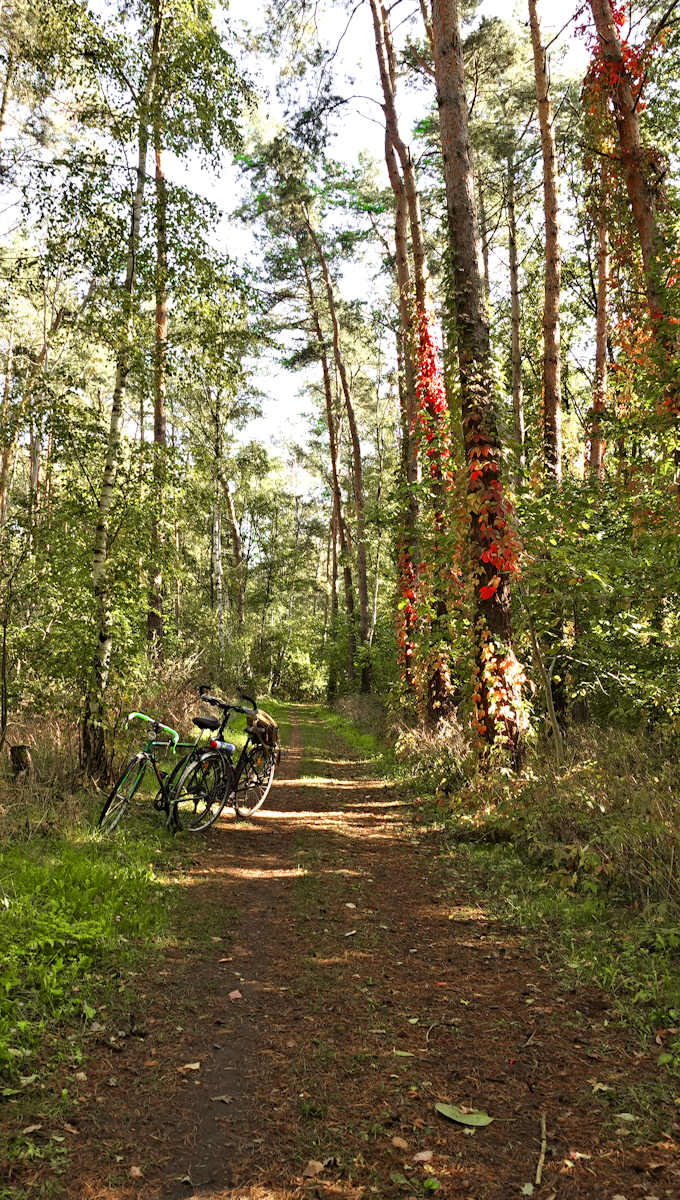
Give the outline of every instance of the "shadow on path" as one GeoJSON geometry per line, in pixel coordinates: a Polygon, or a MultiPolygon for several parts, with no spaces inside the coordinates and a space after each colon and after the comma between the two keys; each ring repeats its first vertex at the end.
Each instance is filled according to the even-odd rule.
{"type": "Polygon", "coordinates": [[[510,928],[493,921],[461,887],[453,894],[432,840],[413,834],[397,796],[337,746],[324,747],[323,722],[306,717],[304,730],[312,745],[301,777],[302,747],[297,723],[267,810],[246,824],[225,821],[196,846],[196,864],[183,882],[203,937],[188,949],[170,948],[162,973],[139,980],[139,1009],[147,1032],[116,1055],[104,1047],[90,1064],[67,1194],[91,1199],[284,1200],[295,1197],[420,1197],[438,1189],[441,1196],[480,1200],[533,1195],[542,1199],[680,1197],[680,1176],[670,1142],[637,1149],[601,1120],[603,1102],[594,1086],[606,1075],[632,1077],[646,1069],[624,1033],[608,1022],[607,1004],[599,994],[562,993],[510,928]],[[495,1118],[487,1128],[472,1130],[445,1121],[433,1112],[436,1100],[486,1110],[495,1118]],[[535,1184],[544,1114],[546,1127],[541,1184],[535,1184]]]}

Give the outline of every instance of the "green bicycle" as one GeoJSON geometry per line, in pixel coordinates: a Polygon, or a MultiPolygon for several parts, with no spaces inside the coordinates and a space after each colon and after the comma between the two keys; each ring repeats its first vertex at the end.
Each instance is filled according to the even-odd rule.
{"type": "MultiPolygon", "coordinates": [[[[152,727],[144,747],[129,759],[108,796],[99,817],[99,830],[111,833],[132,806],[147,798],[145,783],[150,776],[155,792],[152,803],[156,810],[165,814],[165,824],[169,829],[198,831],[210,825],[219,813],[214,811],[214,799],[217,792],[222,794],[223,764],[213,757],[208,764],[201,759],[205,747],[199,740],[206,729],[223,731],[219,722],[211,718],[195,717],[194,722],[200,732],[194,742],[180,742],[178,732],[146,714],[136,712],[129,715],[128,722],[138,719],[146,722],[152,727]],[[188,750],[169,773],[158,765],[159,752],[177,752],[178,748],[188,750]]],[[[230,753],[235,747],[225,743],[230,753]]]]}

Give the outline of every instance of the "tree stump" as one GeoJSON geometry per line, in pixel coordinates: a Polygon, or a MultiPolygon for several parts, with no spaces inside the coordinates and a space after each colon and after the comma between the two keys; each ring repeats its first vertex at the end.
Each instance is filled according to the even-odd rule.
{"type": "Polygon", "coordinates": [[[31,774],[33,766],[30,751],[28,745],[19,745],[9,746],[11,763],[14,776],[16,778],[23,774],[27,776],[31,774]]]}

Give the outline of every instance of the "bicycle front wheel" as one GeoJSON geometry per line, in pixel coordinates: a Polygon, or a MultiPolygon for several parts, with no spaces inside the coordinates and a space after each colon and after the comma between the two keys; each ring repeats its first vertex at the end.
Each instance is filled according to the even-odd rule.
{"type": "Polygon", "coordinates": [[[224,756],[217,752],[207,752],[187,764],[176,785],[173,798],[173,815],[176,828],[188,832],[198,832],[209,827],[221,814],[231,789],[229,779],[232,768],[224,756]]]}
{"type": "Polygon", "coordinates": [[[273,749],[263,745],[256,745],[248,752],[238,784],[235,797],[235,808],[238,815],[245,816],[251,815],[261,807],[268,795],[272,785],[276,766],[276,754],[273,749]]]}
{"type": "Polygon", "coordinates": [[[99,819],[99,829],[103,832],[112,832],[116,827],[129,807],[135,794],[141,783],[146,769],[146,760],[139,755],[135,755],[126,765],[113,789],[109,794],[103,807],[99,819]]]}

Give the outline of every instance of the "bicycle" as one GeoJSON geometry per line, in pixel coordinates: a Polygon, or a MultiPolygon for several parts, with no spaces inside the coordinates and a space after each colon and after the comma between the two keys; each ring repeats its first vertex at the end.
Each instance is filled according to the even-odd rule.
{"type": "Polygon", "coordinates": [[[142,786],[149,767],[151,767],[159,787],[152,804],[159,811],[165,811],[167,828],[174,827],[174,816],[170,799],[169,780],[177,777],[178,771],[183,765],[183,759],[178,763],[173,772],[169,774],[159,768],[156,753],[159,749],[176,751],[179,740],[179,733],[170,727],[162,724],[158,719],[136,711],[128,715],[128,723],[138,718],[153,725],[144,748],[136,753],[126,764],[106,800],[99,817],[99,829],[104,832],[112,832],[125,814],[142,786]],[[170,735],[168,741],[158,738],[161,731],[170,735]]]}
{"type": "Polygon", "coordinates": [[[135,712],[128,715],[127,724],[137,719],[147,722],[152,726],[146,745],[127,762],[106,800],[99,818],[99,829],[104,832],[112,832],[135,800],[144,790],[144,781],[150,767],[158,788],[153,800],[153,808],[164,813],[166,826],[174,831],[185,828],[203,828],[213,822],[203,820],[204,814],[210,810],[217,780],[207,767],[198,767],[203,749],[199,741],[204,730],[224,732],[221,723],[212,718],[197,717],[193,720],[200,732],[194,742],[181,742],[177,731],[146,714],[135,712]],[[159,767],[157,751],[170,749],[174,755],[179,747],[189,752],[181,757],[170,773],[159,767]],[[191,808],[195,816],[193,825],[186,819],[179,816],[191,808]],[[167,741],[159,737],[161,731],[170,735],[167,741]]]}
{"type": "Polygon", "coordinates": [[[106,801],[99,818],[99,829],[112,833],[141,790],[148,768],[152,768],[158,787],[153,803],[154,808],[166,813],[166,826],[174,831],[201,832],[216,821],[230,800],[237,816],[248,816],[260,808],[269,792],[280,755],[278,748],[278,727],[271,717],[258,708],[254,699],[242,694],[250,703],[250,707],[232,704],[210,695],[203,686],[199,691],[202,700],[222,710],[221,719],[210,716],[194,716],[193,722],[200,732],[195,742],[180,742],[178,732],[144,713],[130,713],[127,723],[138,718],[154,726],[145,747],[128,761],[106,801]],[[235,765],[233,761],[234,744],[222,740],[233,711],[246,715],[246,741],[235,765]],[[159,769],[156,750],[170,748],[175,754],[179,747],[189,751],[169,773],[159,769]],[[199,742],[202,733],[208,731],[214,734],[207,747],[199,742]],[[160,731],[170,734],[170,741],[159,740],[160,731]]]}
{"type": "Polygon", "coordinates": [[[216,727],[216,736],[211,739],[206,750],[199,755],[194,765],[194,775],[203,784],[207,780],[208,788],[201,787],[195,805],[191,802],[191,787],[184,784],[182,796],[176,805],[176,817],[179,828],[196,831],[206,828],[217,820],[228,803],[233,807],[237,816],[249,817],[261,807],[270,791],[280,756],[278,745],[278,727],[273,719],[259,708],[253,698],[241,692],[241,697],[249,702],[249,707],[227,702],[201,689],[201,700],[220,710],[223,718],[195,718],[194,722],[204,728],[216,727]],[[234,745],[221,739],[233,712],[246,715],[246,739],[235,764],[233,760],[234,745]]]}

